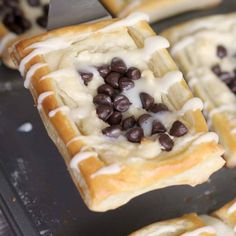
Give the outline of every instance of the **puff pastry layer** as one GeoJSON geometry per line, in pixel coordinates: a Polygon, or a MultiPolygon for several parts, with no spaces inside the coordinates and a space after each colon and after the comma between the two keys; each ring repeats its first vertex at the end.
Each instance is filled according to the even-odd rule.
{"type": "MultiPolygon", "coordinates": [[[[208,133],[207,126],[201,111],[201,101],[193,97],[180,72],[166,50],[168,43],[165,39],[155,34],[148,24],[146,15],[140,14],[135,14],[123,19],[115,19],[64,28],[49,32],[17,43],[12,49],[11,56],[25,79],[25,86],[29,88],[37,105],[38,109],[49,135],[56,145],[64,158],[70,173],[85,202],[92,211],[104,211],[116,208],[124,204],[134,197],[148,191],[172,185],[188,184],[193,186],[207,180],[210,175],[224,165],[224,160],[220,157],[224,151],[218,144],[217,136],[213,133],[208,133]],[[172,151],[168,152],[162,151],[159,142],[144,138],[141,143],[131,143],[124,139],[115,139],[107,138],[100,131],[106,126],[105,122],[98,119],[92,100],[97,88],[103,80],[96,71],[96,67],[110,62],[112,58],[117,56],[122,58],[128,66],[137,66],[142,72],[141,89],[153,91],[153,95],[158,101],[166,104],[173,112],[174,118],[182,121],[189,129],[188,134],[175,140],[175,145],[172,151]],[[93,74],[93,79],[86,87],[77,71],[82,69],[86,70],[93,74]]],[[[128,112],[144,112],[141,108],[132,105],[128,112]]],[[[167,116],[162,119],[167,122],[167,116]]]]}
{"type": "Polygon", "coordinates": [[[112,14],[116,16],[123,17],[133,12],[143,12],[149,15],[152,22],[155,21],[170,17],[171,16],[185,12],[195,10],[202,9],[214,6],[220,3],[222,0],[201,0],[197,1],[187,0],[102,0],[101,2],[107,7],[112,14]]]}
{"type": "Polygon", "coordinates": [[[203,236],[207,235],[226,236],[236,236],[236,199],[233,200],[218,210],[214,212],[210,215],[201,215],[199,216],[194,213],[192,214],[185,215],[181,217],[175,219],[154,223],[139,230],[129,235],[132,236],[162,236],[166,235],[171,236],[203,236]]]}
{"type": "Polygon", "coordinates": [[[210,128],[219,134],[220,140],[226,151],[224,156],[227,162],[228,167],[236,167],[236,112],[235,108],[236,102],[236,98],[233,89],[233,84],[236,82],[233,70],[236,68],[235,54],[236,50],[234,42],[236,38],[236,13],[232,14],[213,16],[191,21],[181,25],[172,28],[162,33],[170,40],[172,47],[171,52],[177,63],[184,73],[187,80],[195,95],[201,98],[204,102],[205,112],[210,128]],[[222,49],[227,54],[220,55],[222,49]],[[221,69],[217,72],[217,68],[221,69]]]}
{"type": "Polygon", "coordinates": [[[17,9],[18,10],[22,11],[24,16],[28,20],[30,21],[31,25],[30,29],[25,32],[26,33],[21,34],[17,34],[13,32],[10,31],[3,23],[3,19],[4,15],[3,12],[7,14],[7,13],[12,11],[9,9],[5,9],[0,15],[1,20],[0,27],[0,58],[6,66],[7,66],[13,69],[17,69],[15,65],[10,58],[10,56],[8,52],[8,48],[15,42],[24,38],[30,37],[34,35],[39,34],[45,31],[45,29],[41,27],[36,23],[36,19],[41,16],[42,16],[43,12],[43,5],[49,4],[49,0],[40,0],[40,6],[30,6],[27,0],[19,0],[19,5],[17,9]]]}

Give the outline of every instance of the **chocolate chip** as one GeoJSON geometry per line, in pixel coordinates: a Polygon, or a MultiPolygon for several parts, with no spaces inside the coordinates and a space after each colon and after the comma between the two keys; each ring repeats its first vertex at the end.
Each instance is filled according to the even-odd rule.
{"type": "Polygon", "coordinates": [[[212,66],[211,69],[214,74],[218,76],[220,76],[221,72],[221,68],[220,65],[217,64],[217,65],[212,66]]]}
{"type": "Polygon", "coordinates": [[[110,72],[110,66],[108,65],[103,65],[97,68],[97,69],[101,77],[105,78],[110,72]]]}
{"type": "Polygon", "coordinates": [[[139,127],[136,127],[131,129],[127,132],[126,136],[128,140],[129,141],[135,143],[140,143],[144,135],[143,130],[143,129],[139,127]]]}
{"type": "Polygon", "coordinates": [[[116,72],[112,72],[108,74],[105,79],[105,82],[110,85],[114,88],[117,88],[115,89],[119,88],[119,84],[120,74],[116,72]]]}
{"type": "Polygon", "coordinates": [[[120,58],[116,57],[112,59],[111,64],[111,71],[116,72],[123,74],[127,71],[127,67],[123,60],[120,58]]]}
{"type": "Polygon", "coordinates": [[[154,104],[150,107],[150,111],[154,113],[162,112],[167,111],[169,111],[168,107],[164,104],[162,103],[156,103],[154,104]]]}
{"type": "Polygon", "coordinates": [[[122,95],[117,95],[114,100],[114,107],[117,111],[124,112],[128,110],[130,105],[131,105],[130,101],[129,100],[126,96],[122,95]]]}
{"type": "Polygon", "coordinates": [[[166,132],[166,128],[164,126],[160,121],[154,120],[152,124],[152,136],[154,134],[161,133],[165,133],[166,132]]]}
{"type": "Polygon", "coordinates": [[[117,125],[121,123],[122,117],[122,113],[117,111],[113,112],[113,113],[109,118],[107,122],[111,125],[117,125]]]}
{"type": "Polygon", "coordinates": [[[143,114],[138,118],[137,122],[140,127],[141,127],[146,123],[149,118],[151,118],[151,115],[149,114],[143,114]]]}
{"type": "Polygon", "coordinates": [[[25,31],[29,29],[30,29],[31,25],[31,22],[25,18],[23,17],[18,17],[18,23],[24,30],[25,31]]]}
{"type": "Polygon", "coordinates": [[[221,59],[222,59],[227,56],[227,50],[224,46],[220,45],[218,45],[217,48],[217,56],[221,59]]]}
{"type": "Polygon", "coordinates": [[[44,6],[43,4],[43,12],[45,16],[47,16],[49,11],[49,4],[45,4],[44,6]]]}
{"type": "Polygon", "coordinates": [[[17,16],[12,12],[9,13],[4,16],[2,21],[5,26],[11,31],[17,34],[21,34],[25,32],[25,30],[28,30],[23,28],[25,27],[23,27],[17,22],[20,21],[21,21],[22,16],[17,16]]]}
{"type": "Polygon", "coordinates": [[[92,73],[86,72],[79,72],[80,75],[82,80],[84,81],[84,85],[88,86],[88,84],[91,80],[92,82],[93,74],[92,73]]]}
{"type": "Polygon", "coordinates": [[[135,67],[130,67],[127,72],[126,75],[127,77],[133,80],[137,80],[141,78],[141,73],[139,69],[135,67]]]}
{"type": "Polygon", "coordinates": [[[134,87],[134,82],[128,78],[127,77],[123,77],[119,79],[119,86],[121,90],[121,91],[125,91],[130,89],[134,87]]]}
{"type": "Polygon", "coordinates": [[[46,28],[47,27],[48,17],[43,15],[43,16],[38,17],[36,20],[37,24],[43,28],[46,28]]]}
{"type": "Polygon", "coordinates": [[[98,117],[104,121],[107,121],[110,116],[112,115],[113,111],[112,107],[110,106],[105,105],[102,105],[98,106],[96,110],[98,117]]]}
{"type": "Polygon", "coordinates": [[[112,102],[111,98],[107,95],[105,94],[97,94],[93,99],[93,103],[97,105],[106,105],[111,106],[113,105],[112,102]]]}
{"type": "Polygon", "coordinates": [[[154,98],[148,94],[144,92],[142,92],[141,94],[140,92],[140,97],[142,105],[143,108],[147,110],[149,110],[152,106],[154,103],[154,98]]]}
{"type": "Polygon", "coordinates": [[[166,151],[171,151],[174,145],[174,144],[173,140],[168,136],[170,135],[165,134],[161,134],[159,137],[159,141],[161,145],[164,149],[166,151]]]}
{"type": "Polygon", "coordinates": [[[105,94],[111,97],[115,94],[115,92],[113,88],[111,88],[113,87],[107,84],[102,84],[104,85],[99,86],[97,90],[98,94],[99,93],[105,94]]]}
{"type": "Polygon", "coordinates": [[[40,0],[27,0],[28,4],[31,6],[35,7],[36,6],[40,6],[40,0]]]}
{"type": "Polygon", "coordinates": [[[227,84],[230,84],[234,78],[235,78],[234,73],[226,72],[222,72],[219,77],[220,77],[221,80],[227,84]]]}
{"type": "Polygon", "coordinates": [[[133,116],[131,116],[123,120],[122,124],[122,128],[123,130],[127,130],[134,127],[136,123],[135,117],[133,116]]]}
{"type": "Polygon", "coordinates": [[[173,123],[169,133],[171,133],[169,134],[175,137],[180,137],[184,135],[188,132],[188,128],[181,122],[177,120],[178,121],[176,121],[173,123]]]}
{"type": "Polygon", "coordinates": [[[102,130],[102,133],[107,136],[111,138],[117,138],[119,137],[121,133],[121,129],[119,125],[115,125],[113,126],[107,127],[102,130]]]}

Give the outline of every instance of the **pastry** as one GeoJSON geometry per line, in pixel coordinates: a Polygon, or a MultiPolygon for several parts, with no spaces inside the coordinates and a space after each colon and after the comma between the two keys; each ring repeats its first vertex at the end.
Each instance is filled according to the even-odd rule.
{"type": "Polygon", "coordinates": [[[215,217],[217,217],[227,224],[233,229],[236,235],[236,199],[235,199],[233,200],[224,206],[220,209],[216,211],[212,214],[215,217]]]}
{"type": "Polygon", "coordinates": [[[166,236],[164,235],[173,236],[235,236],[236,232],[233,228],[235,227],[236,223],[235,217],[236,209],[236,200],[235,200],[225,205],[223,208],[222,208],[211,215],[201,215],[199,216],[194,213],[183,216],[175,219],[154,223],[139,230],[135,232],[130,234],[129,236],[166,236]]]}
{"type": "Polygon", "coordinates": [[[188,11],[202,9],[215,6],[221,2],[221,0],[200,0],[196,1],[188,0],[100,0],[108,9],[112,14],[116,16],[123,17],[128,15],[132,12],[143,12],[149,15],[152,22],[166,18],[178,14],[188,11]]]}
{"type": "Polygon", "coordinates": [[[8,48],[10,45],[18,40],[44,32],[46,27],[47,22],[48,6],[49,0],[3,0],[0,4],[0,15],[1,19],[0,28],[0,57],[4,63],[6,65],[11,68],[15,68],[14,64],[11,60],[8,52],[8,48]]]}
{"type": "Polygon", "coordinates": [[[96,211],[104,211],[116,208],[124,204],[134,197],[148,191],[172,185],[187,184],[194,186],[207,180],[210,175],[224,165],[224,161],[221,157],[223,150],[218,144],[217,134],[208,132],[206,123],[201,112],[202,106],[201,100],[193,97],[180,72],[166,50],[170,43],[164,38],[156,35],[147,23],[148,17],[143,14],[134,13],[126,18],[107,20],[59,29],[22,41],[14,45],[11,50],[11,56],[25,80],[25,87],[30,89],[48,133],[58,148],[64,158],[70,173],[84,200],[90,209],[96,211]]]}
{"type": "Polygon", "coordinates": [[[194,20],[167,30],[163,34],[171,41],[171,52],[177,63],[185,75],[186,80],[196,96],[200,97],[204,102],[205,115],[208,121],[209,128],[215,131],[219,136],[220,142],[225,148],[225,157],[228,167],[236,167],[236,99],[235,95],[236,91],[236,48],[234,42],[236,38],[236,13],[231,14],[212,16],[201,19],[194,20]]]}

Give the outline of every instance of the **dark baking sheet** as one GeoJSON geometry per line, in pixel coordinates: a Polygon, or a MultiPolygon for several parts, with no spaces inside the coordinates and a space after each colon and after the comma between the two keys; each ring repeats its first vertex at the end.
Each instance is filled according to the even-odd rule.
{"type": "MultiPolygon", "coordinates": [[[[33,105],[31,96],[28,91],[24,89],[17,73],[0,66],[0,183],[0,207],[6,215],[16,234],[30,236],[36,235],[75,236],[88,236],[92,235],[101,236],[111,235],[118,236],[125,235],[137,229],[153,222],[178,216],[184,213],[195,211],[201,213],[209,212],[219,207],[236,196],[236,170],[223,169],[213,175],[209,182],[194,188],[186,186],[171,187],[147,193],[132,200],[127,204],[118,209],[104,213],[94,213],[89,211],[81,200],[80,196],[71,180],[61,157],[47,135],[38,115],[37,110],[33,105]],[[17,131],[17,128],[25,122],[30,122],[33,126],[32,131],[26,133],[17,131]]],[[[171,18],[153,25],[154,29],[159,32],[168,26],[190,19],[209,14],[229,12],[236,10],[236,0],[225,0],[221,7],[206,11],[190,13],[171,18]]]]}

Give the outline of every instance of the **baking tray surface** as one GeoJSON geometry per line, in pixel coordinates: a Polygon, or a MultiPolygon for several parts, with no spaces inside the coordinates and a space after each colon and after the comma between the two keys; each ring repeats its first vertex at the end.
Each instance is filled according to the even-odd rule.
{"type": "MultiPolygon", "coordinates": [[[[88,210],[72,182],[60,155],[48,137],[40,119],[36,108],[28,91],[23,88],[23,83],[17,72],[11,71],[1,65],[0,72],[0,169],[12,189],[12,197],[4,197],[4,189],[0,189],[3,198],[9,209],[13,209],[16,204],[22,208],[33,229],[37,234],[47,236],[51,235],[60,236],[94,235],[99,236],[111,235],[116,236],[126,235],[135,230],[153,222],[179,216],[188,212],[206,213],[218,208],[236,196],[236,171],[224,168],[213,175],[208,182],[194,188],[187,186],[176,186],[147,193],[134,199],[118,209],[104,213],[94,213],[88,210]]],[[[169,26],[204,15],[229,12],[236,10],[236,0],[225,0],[221,7],[205,11],[184,14],[165,20],[153,25],[154,30],[159,32],[169,26]]],[[[20,224],[21,231],[25,232],[24,224],[20,224]]],[[[16,224],[20,223],[15,214],[16,224]]]]}

